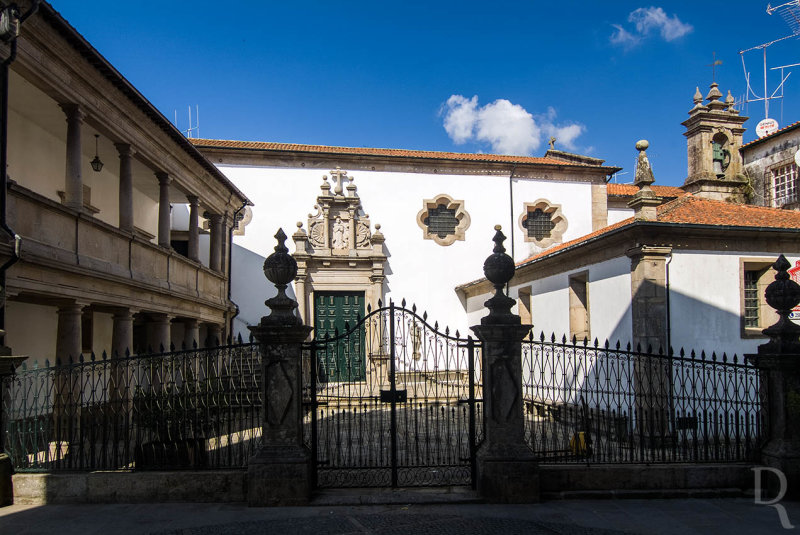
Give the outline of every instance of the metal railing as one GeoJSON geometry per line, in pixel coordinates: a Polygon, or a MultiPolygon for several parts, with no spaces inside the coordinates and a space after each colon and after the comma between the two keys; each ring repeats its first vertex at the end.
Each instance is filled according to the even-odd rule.
{"type": "Polygon", "coordinates": [[[553,335],[548,341],[542,333],[538,340],[531,338],[525,341],[522,348],[523,390],[526,418],[526,440],[541,462],[594,464],[609,463],[735,462],[754,460],[764,431],[761,411],[762,403],[758,370],[739,357],[702,353],[656,354],[617,345],[562,340],[558,343],[553,335]]]}
{"type": "Polygon", "coordinates": [[[208,469],[245,467],[260,440],[263,416],[260,382],[260,356],[258,344],[239,344],[148,355],[94,358],[39,368],[18,370],[16,374],[1,379],[4,446],[17,471],[77,471],[133,469],[208,469]]]}

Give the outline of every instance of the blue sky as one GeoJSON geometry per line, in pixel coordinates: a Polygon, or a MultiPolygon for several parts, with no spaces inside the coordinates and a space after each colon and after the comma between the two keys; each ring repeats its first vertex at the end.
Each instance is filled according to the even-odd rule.
{"type": "MultiPolygon", "coordinates": [[[[53,0],[51,4],[170,120],[178,110],[178,127],[188,128],[188,106],[200,106],[200,136],[210,138],[469,152],[506,152],[543,156],[550,135],[557,137],[556,148],[595,156],[631,172],[636,158],[635,141],[646,137],[657,184],[681,185],[686,175],[686,147],[681,122],[687,117],[696,85],[706,94],[711,78],[712,51],[724,63],[717,68],[717,81],[725,95],[729,89],[738,100],[746,91],[740,51],[792,33],[779,14],[766,14],[767,1],[751,0],[714,5],[685,1],[650,3],[620,1],[416,2],[256,2],[53,0]]],[[[787,80],[783,102],[773,101],[770,114],[783,126],[800,119],[800,69],[787,80]]],[[[767,48],[768,67],[800,62],[800,44],[793,38],[767,48]]],[[[757,92],[763,92],[762,59],[759,50],[743,56],[757,92]]],[[[755,125],[764,115],[763,103],[748,105],[745,141],[755,139],[755,125]]],[[[774,89],[780,79],[776,71],[770,71],[769,88],[774,89]]],[[[618,182],[631,182],[632,173],[618,175],[618,182]]]]}

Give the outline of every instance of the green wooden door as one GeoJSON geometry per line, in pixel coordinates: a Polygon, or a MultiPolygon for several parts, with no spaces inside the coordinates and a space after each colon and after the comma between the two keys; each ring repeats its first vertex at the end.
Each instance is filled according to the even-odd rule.
{"type": "MultiPolygon", "coordinates": [[[[355,328],[360,318],[364,318],[364,292],[315,292],[315,339],[323,341],[327,333],[332,339],[337,332],[340,336],[355,328]]],[[[345,338],[330,345],[323,354],[320,364],[323,370],[321,379],[328,381],[362,381],[366,378],[364,340],[364,328],[361,326],[345,338]]]]}

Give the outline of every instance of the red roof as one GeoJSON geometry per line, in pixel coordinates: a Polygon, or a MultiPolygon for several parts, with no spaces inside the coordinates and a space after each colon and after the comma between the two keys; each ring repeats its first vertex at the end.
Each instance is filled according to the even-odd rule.
{"type": "Polygon", "coordinates": [[[198,148],[248,149],[266,151],[287,151],[334,154],[351,155],[439,159],[528,164],[542,164],[564,166],[576,166],[602,168],[604,166],[571,163],[551,158],[507,155],[463,153],[397,149],[331,146],[267,142],[201,139],[194,138],[189,140],[198,148]]]}
{"type": "MultiPolygon", "coordinates": [[[[705,199],[688,194],[657,207],[657,223],[669,223],[731,227],[778,229],[800,229],[800,212],[796,211],[737,204],[705,199]]],[[[632,217],[571,241],[551,247],[518,263],[517,267],[609,233],[617,229],[630,225],[635,221],[632,217]]]]}
{"type": "Polygon", "coordinates": [[[768,135],[761,138],[756,139],[743,145],[741,148],[742,149],[761,142],[766,141],[781,134],[785,132],[796,128],[800,125],[800,121],[797,121],[786,126],[768,135]]]}
{"type": "MultiPolygon", "coordinates": [[[[623,184],[609,183],[607,186],[607,191],[608,195],[623,196],[632,196],[636,194],[639,188],[632,184],[623,184]]],[[[657,196],[663,197],[674,198],[682,196],[686,194],[684,190],[678,187],[666,186],[657,186],[650,186],[657,196]]]]}

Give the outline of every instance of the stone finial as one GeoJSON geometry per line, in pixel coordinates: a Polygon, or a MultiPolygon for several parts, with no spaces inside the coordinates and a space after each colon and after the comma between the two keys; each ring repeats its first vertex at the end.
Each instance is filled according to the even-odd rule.
{"type": "Polygon", "coordinates": [[[322,192],[322,196],[329,196],[330,194],[331,186],[329,182],[328,181],[328,177],[327,175],[323,175],[322,180],[323,178],[323,182],[320,187],[322,192]]]}
{"type": "Polygon", "coordinates": [[[769,337],[770,341],[759,346],[758,350],[759,354],[768,353],[773,354],[790,353],[795,354],[800,353],[800,326],[789,319],[792,309],[800,303],[800,286],[792,280],[788,272],[791,265],[782,253],[772,267],[776,270],[775,280],[766,287],[765,296],[767,303],[774,308],[779,316],[779,320],[773,325],[763,330],[763,334],[769,337]]]}
{"type": "Polygon", "coordinates": [[[505,253],[506,249],[503,244],[506,238],[502,232],[500,225],[495,225],[495,229],[493,254],[486,259],[483,269],[486,277],[495,287],[495,295],[483,304],[490,310],[489,315],[482,318],[481,324],[520,324],[520,317],[511,313],[510,309],[516,302],[504,293],[504,286],[513,278],[515,271],[515,267],[513,259],[505,253]]]}
{"type": "Polygon", "coordinates": [[[628,206],[634,209],[634,219],[641,220],[656,220],[657,216],[656,207],[661,204],[661,198],[657,196],[649,186],[655,182],[653,173],[648,159],[646,153],[646,149],[650,147],[648,140],[638,140],[635,147],[639,152],[635,174],[634,185],[640,188],[628,204],[628,206]]]}
{"type": "Polygon", "coordinates": [[[699,89],[699,86],[696,86],[696,91],[693,97],[693,101],[696,106],[698,106],[702,105],[703,99],[703,97],[699,89]]]}
{"type": "Polygon", "coordinates": [[[714,82],[710,85],[710,89],[706,97],[706,101],[713,102],[718,100],[722,98],[722,94],[718,88],[718,83],[714,82]]]}
{"type": "Polygon", "coordinates": [[[276,296],[264,301],[271,310],[270,315],[261,318],[261,325],[271,324],[296,325],[302,322],[294,315],[294,309],[298,307],[298,303],[286,295],[285,291],[289,283],[294,280],[298,270],[298,265],[294,258],[288,253],[288,248],[284,245],[287,237],[283,230],[279,229],[275,236],[277,243],[272,254],[265,259],[263,270],[267,279],[274,284],[278,292],[276,296]]]}
{"type": "Polygon", "coordinates": [[[735,100],[730,90],[729,89],[727,95],[725,99],[725,103],[730,107],[734,106],[735,100]]]}

